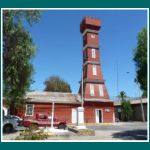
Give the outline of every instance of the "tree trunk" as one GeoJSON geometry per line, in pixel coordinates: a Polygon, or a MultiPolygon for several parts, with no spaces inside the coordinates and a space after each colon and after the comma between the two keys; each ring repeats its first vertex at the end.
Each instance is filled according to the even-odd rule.
{"type": "Polygon", "coordinates": [[[10,106],[10,115],[15,115],[16,112],[15,105],[14,101],[12,99],[10,106]]]}

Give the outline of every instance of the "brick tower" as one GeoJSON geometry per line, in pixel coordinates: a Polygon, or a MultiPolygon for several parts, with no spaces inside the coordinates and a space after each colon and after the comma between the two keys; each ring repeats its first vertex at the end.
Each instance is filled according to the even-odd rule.
{"type": "MultiPolygon", "coordinates": [[[[82,33],[83,39],[83,95],[84,101],[99,101],[109,101],[109,98],[107,90],[105,86],[100,63],[99,36],[99,30],[101,26],[101,23],[99,19],[95,19],[90,17],[85,17],[82,21],[80,25],[80,32],[82,33]]],[[[80,86],[80,93],[82,88],[80,86]]]]}

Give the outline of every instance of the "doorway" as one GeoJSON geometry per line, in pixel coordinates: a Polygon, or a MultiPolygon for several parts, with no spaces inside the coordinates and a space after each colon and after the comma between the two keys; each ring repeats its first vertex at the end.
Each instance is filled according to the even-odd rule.
{"type": "Polygon", "coordinates": [[[74,108],[72,110],[72,122],[73,124],[77,123],[77,110],[78,109],[74,108]]]}
{"type": "Polygon", "coordinates": [[[118,112],[118,118],[121,122],[122,119],[121,118],[121,112],[118,112]]]}
{"type": "Polygon", "coordinates": [[[103,122],[102,119],[102,110],[100,109],[96,109],[95,114],[96,112],[96,123],[102,123],[103,122]]]}

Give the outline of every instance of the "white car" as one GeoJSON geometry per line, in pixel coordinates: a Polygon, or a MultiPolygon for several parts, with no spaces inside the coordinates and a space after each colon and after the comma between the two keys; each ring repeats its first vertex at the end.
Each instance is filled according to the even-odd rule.
{"type": "Polygon", "coordinates": [[[17,120],[14,119],[9,116],[4,116],[3,119],[3,130],[6,134],[7,133],[11,132],[17,128],[18,124],[17,120]]]}
{"type": "Polygon", "coordinates": [[[18,122],[18,126],[22,126],[22,123],[23,119],[18,116],[14,115],[8,115],[13,119],[14,119],[18,122]]]}

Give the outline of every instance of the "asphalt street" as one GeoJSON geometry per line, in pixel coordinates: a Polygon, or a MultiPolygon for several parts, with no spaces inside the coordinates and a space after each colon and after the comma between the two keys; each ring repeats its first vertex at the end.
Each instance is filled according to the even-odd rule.
{"type": "Polygon", "coordinates": [[[130,123],[117,123],[113,125],[109,126],[89,126],[90,129],[98,130],[113,131],[122,131],[131,130],[140,129],[138,130],[143,129],[143,130],[147,129],[147,123],[132,122],[130,123]]]}
{"type": "MultiPolygon", "coordinates": [[[[63,140],[68,141],[72,140],[79,141],[105,141],[109,140],[116,142],[114,141],[123,140],[147,140],[147,123],[137,122],[130,122],[126,123],[118,123],[111,125],[106,125],[92,126],[88,126],[88,128],[96,130],[95,131],[95,136],[80,136],[76,134],[72,134],[69,130],[68,133],[64,136],[49,137],[47,140],[50,140],[55,142],[59,140],[63,140]]],[[[3,134],[3,140],[14,140],[16,136],[18,136],[23,128],[18,128],[18,131],[15,131],[11,133],[7,134],[3,134]]]]}

